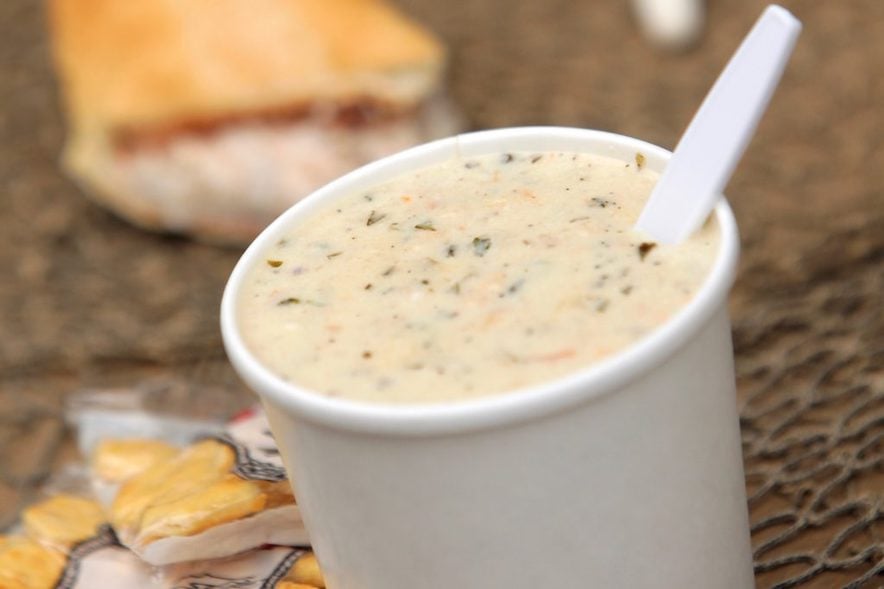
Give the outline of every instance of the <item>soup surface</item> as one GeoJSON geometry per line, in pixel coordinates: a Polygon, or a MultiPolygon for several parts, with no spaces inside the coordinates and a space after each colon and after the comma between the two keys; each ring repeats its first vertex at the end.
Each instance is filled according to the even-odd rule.
{"type": "Polygon", "coordinates": [[[503,393],[565,376],[625,348],[658,327],[688,302],[709,272],[718,249],[718,228],[712,220],[681,245],[658,245],[631,229],[659,175],[643,167],[640,153],[632,163],[594,155],[558,152],[514,153],[459,159],[420,169],[330,203],[293,227],[266,251],[248,274],[238,300],[238,323],[247,346],[262,363],[279,376],[321,394],[372,403],[440,403],[503,393]]]}

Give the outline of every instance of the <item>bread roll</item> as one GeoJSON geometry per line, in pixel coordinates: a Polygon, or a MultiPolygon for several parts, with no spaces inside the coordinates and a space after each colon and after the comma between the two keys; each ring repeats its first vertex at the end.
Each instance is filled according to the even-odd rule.
{"type": "Polygon", "coordinates": [[[422,141],[457,131],[457,120],[442,94],[445,52],[439,40],[380,0],[50,0],[49,21],[69,131],[63,155],[64,168],[95,198],[140,226],[226,241],[245,242],[283,210],[324,183],[364,163],[422,141]]]}

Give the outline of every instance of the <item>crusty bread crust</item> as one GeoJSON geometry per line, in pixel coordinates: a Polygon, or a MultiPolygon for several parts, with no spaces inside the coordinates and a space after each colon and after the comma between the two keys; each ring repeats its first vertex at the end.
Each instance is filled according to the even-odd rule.
{"type": "Polygon", "coordinates": [[[348,100],[355,96],[372,96],[395,103],[414,103],[437,87],[445,55],[439,40],[380,0],[50,0],[49,16],[54,52],[69,118],[77,131],[102,132],[122,126],[133,128],[182,120],[205,120],[234,113],[260,111],[307,102],[348,100]]]}

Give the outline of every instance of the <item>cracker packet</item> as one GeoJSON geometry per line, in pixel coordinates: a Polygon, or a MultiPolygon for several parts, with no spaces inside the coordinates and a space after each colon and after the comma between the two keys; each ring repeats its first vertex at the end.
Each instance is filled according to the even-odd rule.
{"type": "Polygon", "coordinates": [[[311,551],[306,549],[286,547],[269,547],[262,549],[254,550],[239,556],[221,560],[187,563],[167,567],[161,574],[162,589],[181,589],[219,587],[228,587],[240,589],[325,589],[325,582],[315,557],[311,551]]]}
{"type": "Polygon", "coordinates": [[[0,536],[0,589],[176,589],[200,587],[235,587],[241,589],[321,589],[326,586],[314,554],[308,549],[285,547],[268,547],[248,552],[228,559],[185,563],[159,568],[148,565],[120,543],[112,528],[105,522],[100,504],[85,497],[61,492],[23,510],[21,532],[10,536],[0,536]]]}
{"type": "Polygon", "coordinates": [[[146,562],[154,566],[227,557],[265,545],[306,546],[308,541],[293,494],[263,411],[256,408],[237,416],[222,433],[205,437],[179,450],[171,445],[148,439],[104,440],[96,445],[91,460],[95,491],[106,502],[108,519],[121,542],[146,562]]]}
{"type": "Polygon", "coordinates": [[[222,432],[231,413],[242,407],[236,406],[221,390],[194,386],[185,382],[166,378],[147,380],[128,387],[105,389],[84,389],[68,394],[65,404],[65,419],[75,432],[78,448],[83,456],[90,456],[97,444],[106,439],[137,438],[151,439],[182,447],[197,438],[222,432]],[[213,399],[214,403],[198,402],[194,399],[213,399]]]}
{"type": "Polygon", "coordinates": [[[153,571],[119,543],[113,531],[106,521],[101,504],[87,497],[69,492],[58,492],[28,507],[22,512],[20,529],[17,533],[0,538],[0,589],[97,589],[114,587],[153,588],[153,571]],[[77,579],[87,579],[87,583],[77,583],[77,579]]]}

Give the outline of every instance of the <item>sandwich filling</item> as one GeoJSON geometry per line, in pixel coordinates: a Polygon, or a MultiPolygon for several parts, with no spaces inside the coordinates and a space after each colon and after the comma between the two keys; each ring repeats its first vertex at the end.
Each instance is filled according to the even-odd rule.
{"type": "Polygon", "coordinates": [[[432,138],[447,135],[458,130],[450,109],[441,99],[419,107],[396,107],[369,100],[332,107],[312,105],[250,116],[233,116],[212,121],[194,121],[116,133],[112,143],[112,182],[121,192],[138,195],[164,216],[157,223],[173,230],[201,224],[221,233],[254,234],[281,212],[325,183],[368,162],[432,138]]]}

